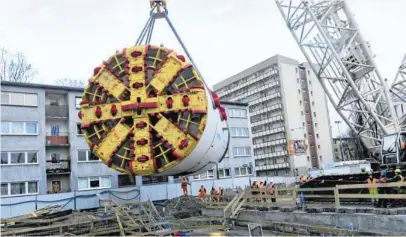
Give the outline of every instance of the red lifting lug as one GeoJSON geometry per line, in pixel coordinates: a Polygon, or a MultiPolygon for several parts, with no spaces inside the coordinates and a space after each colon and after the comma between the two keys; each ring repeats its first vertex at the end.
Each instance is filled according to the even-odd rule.
{"type": "Polygon", "coordinates": [[[94,76],[96,76],[99,72],[101,69],[101,67],[96,67],[94,70],[94,76]]]}
{"type": "Polygon", "coordinates": [[[138,145],[142,146],[147,144],[148,142],[148,140],[144,138],[137,140],[136,144],[137,142],[137,146],[138,145]]]}
{"type": "Polygon", "coordinates": [[[146,127],[148,125],[144,122],[143,121],[136,123],[136,128],[137,128],[141,129],[146,127]]]}
{"type": "Polygon", "coordinates": [[[220,100],[218,96],[215,92],[211,91],[212,96],[216,107],[217,108],[221,107],[220,106],[220,100]]]}
{"type": "Polygon", "coordinates": [[[140,51],[133,51],[131,54],[132,58],[133,56],[134,58],[142,55],[142,52],[140,51]]]}
{"type": "Polygon", "coordinates": [[[133,88],[138,89],[144,86],[144,84],[140,82],[136,82],[134,83],[133,84],[133,88]]]}
{"type": "Polygon", "coordinates": [[[116,105],[113,104],[111,108],[111,113],[114,117],[117,113],[117,110],[116,105]]]}
{"type": "Polygon", "coordinates": [[[100,107],[97,107],[95,113],[98,118],[100,118],[102,114],[102,111],[100,107]]]}
{"type": "Polygon", "coordinates": [[[183,104],[185,107],[189,106],[189,102],[190,100],[188,96],[186,94],[185,97],[184,95],[182,100],[183,104]]]}
{"type": "Polygon", "coordinates": [[[143,68],[138,66],[134,66],[132,69],[132,72],[137,73],[135,72],[139,72],[143,70],[143,68]]]}
{"type": "Polygon", "coordinates": [[[79,119],[82,119],[83,113],[82,115],[82,111],[79,111],[78,114],[79,119]]]}
{"type": "Polygon", "coordinates": [[[184,139],[180,142],[179,149],[181,149],[181,150],[188,146],[188,141],[185,139],[184,139]]]}
{"type": "Polygon", "coordinates": [[[173,106],[173,101],[171,97],[169,97],[166,101],[167,108],[171,109],[173,106]]]}
{"type": "Polygon", "coordinates": [[[182,55],[177,55],[176,57],[183,62],[185,62],[185,57],[182,55]]]}
{"type": "Polygon", "coordinates": [[[141,155],[143,156],[139,156],[137,159],[137,161],[144,163],[145,162],[149,160],[149,157],[145,155],[141,155]]]}
{"type": "Polygon", "coordinates": [[[222,120],[227,120],[227,115],[225,109],[223,107],[219,107],[219,109],[222,120]]]}

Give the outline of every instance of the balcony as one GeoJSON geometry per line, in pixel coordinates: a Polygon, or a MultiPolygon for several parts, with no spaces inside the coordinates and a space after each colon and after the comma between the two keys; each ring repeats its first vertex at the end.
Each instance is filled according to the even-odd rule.
{"type": "Polygon", "coordinates": [[[46,146],[69,146],[69,138],[68,133],[56,133],[58,134],[52,133],[47,133],[46,136],[46,146]]]}
{"type": "Polygon", "coordinates": [[[69,114],[68,106],[66,105],[46,105],[45,108],[45,114],[47,118],[54,118],[67,119],[69,114]]]}
{"type": "Polygon", "coordinates": [[[64,159],[57,158],[49,160],[46,161],[46,172],[48,175],[53,174],[69,174],[71,171],[70,157],[68,157],[64,159]]]}

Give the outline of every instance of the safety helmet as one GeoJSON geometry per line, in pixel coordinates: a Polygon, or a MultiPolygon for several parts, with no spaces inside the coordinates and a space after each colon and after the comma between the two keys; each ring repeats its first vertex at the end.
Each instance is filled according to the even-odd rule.
{"type": "Polygon", "coordinates": [[[400,169],[396,169],[395,172],[396,173],[401,173],[400,169]]]}

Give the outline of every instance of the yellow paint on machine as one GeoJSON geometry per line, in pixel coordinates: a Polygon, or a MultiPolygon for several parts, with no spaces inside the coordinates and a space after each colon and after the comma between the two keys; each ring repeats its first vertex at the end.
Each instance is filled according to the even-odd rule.
{"type": "Polygon", "coordinates": [[[127,136],[130,130],[130,128],[127,124],[118,123],[111,131],[106,137],[102,143],[96,146],[95,146],[93,151],[96,156],[102,158],[106,164],[108,160],[107,160],[116,149],[127,136]]]}
{"type": "Polygon", "coordinates": [[[112,94],[114,97],[119,98],[124,91],[128,88],[118,79],[108,71],[106,69],[102,68],[102,69],[97,76],[96,75],[95,81],[99,82],[99,84],[112,94]]]}
{"type": "Polygon", "coordinates": [[[89,106],[91,105],[83,105],[82,108],[82,112],[83,116],[82,120],[82,124],[91,123],[100,121],[105,120],[110,120],[120,118],[123,116],[126,116],[131,115],[131,112],[122,111],[120,103],[113,103],[109,104],[105,104],[95,105],[89,106]],[[97,106],[101,108],[102,113],[100,118],[97,118],[96,113],[97,106]],[[111,112],[111,109],[113,105],[115,105],[117,110],[117,113],[114,117],[111,112]]]}
{"type": "Polygon", "coordinates": [[[162,116],[158,122],[153,126],[156,131],[175,148],[175,152],[183,158],[187,156],[193,150],[196,145],[197,142],[191,136],[186,134],[181,130],[170,122],[169,120],[162,116]],[[178,147],[185,138],[188,142],[188,146],[183,149],[181,149],[178,147]]]}
{"type": "Polygon", "coordinates": [[[177,58],[176,57],[176,53],[171,53],[168,58],[166,62],[151,81],[150,84],[151,85],[158,91],[158,94],[162,92],[183,67],[185,65],[177,58]]]}
{"type": "Polygon", "coordinates": [[[148,175],[152,173],[154,173],[154,168],[150,146],[150,140],[149,125],[149,121],[147,116],[143,117],[133,117],[135,126],[138,122],[146,122],[147,126],[146,127],[141,129],[134,126],[134,130],[135,150],[134,148],[135,156],[135,162],[132,162],[132,166],[133,172],[142,175],[148,175]],[[138,163],[137,158],[141,156],[144,155],[148,157],[148,161],[144,162],[139,162],[138,163]],[[142,140],[140,139],[145,139],[149,142],[148,143],[144,145],[137,145],[137,140],[142,140]]]}

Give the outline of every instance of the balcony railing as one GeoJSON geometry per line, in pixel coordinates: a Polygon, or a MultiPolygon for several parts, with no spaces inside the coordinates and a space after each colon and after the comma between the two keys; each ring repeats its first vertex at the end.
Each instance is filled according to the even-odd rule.
{"type": "Polygon", "coordinates": [[[46,117],[63,118],[68,118],[69,111],[67,105],[46,105],[45,111],[46,115],[46,117]]]}
{"type": "Polygon", "coordinates": [[[65,146],[69,145],[69,138],[68,133],[47,133],[46,136],[46,145],[49,146],[65,146]]]}
{"type": "Polygon", "coordinates": [[[71,171],[70,157],[63,159],[56,158],[49,160],[46,161],[46,173],[49,174],[59,174],[70,173],[71,171]]]}
{"type": "Polygon", "coordinates": [[[71,189],[67,189],[57,190],[51,190],[53,189],[47,191],[48,194],[62,193],[71,192],[71,189]]]}

